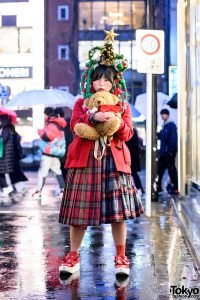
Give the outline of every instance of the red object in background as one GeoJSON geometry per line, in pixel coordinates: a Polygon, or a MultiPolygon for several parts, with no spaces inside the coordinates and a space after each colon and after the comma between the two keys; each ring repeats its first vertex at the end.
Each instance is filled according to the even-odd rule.
{"type": "Polygon", "coordinates": [[[0,110],[0,115],[8,115],[11,119],[11,123],[14,124],[17,122],[17,114],[13,111],[4,107],[1,107],[0,110]]]}

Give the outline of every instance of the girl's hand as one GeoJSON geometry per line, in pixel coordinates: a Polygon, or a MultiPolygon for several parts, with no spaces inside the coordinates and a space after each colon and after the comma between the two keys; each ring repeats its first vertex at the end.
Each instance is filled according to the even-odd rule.
{"type": "Polygon", "coordinates": [[[100,122],[104,122],[115,116],[113,112],[97,112],[96,114],[95,112],[94,119],[95,120],[100,122]]]}

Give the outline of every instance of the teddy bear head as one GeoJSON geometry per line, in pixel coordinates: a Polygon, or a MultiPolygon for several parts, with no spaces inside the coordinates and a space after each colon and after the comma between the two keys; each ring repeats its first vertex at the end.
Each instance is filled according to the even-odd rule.
{"type": "Polygon", "coordinates": [[[102,105],[115,105],[119,102],[119,98],[118,97],[114,95],[109,92],[105,91],[101,91],[94,93],[89,99],[85,99],[84,104],[87,107],[91,110],[95,107],[98,108],[102,105]]]}

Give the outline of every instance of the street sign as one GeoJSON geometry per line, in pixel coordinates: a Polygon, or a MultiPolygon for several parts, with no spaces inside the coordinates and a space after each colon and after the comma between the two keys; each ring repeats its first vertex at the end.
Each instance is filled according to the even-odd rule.
{"type": "Polygon", "coordinates": [[[159,74],[163,74],[164,72],[164,31],[160,30],[144,30],[138,29],[140,30],[136,30],[136,40],[137,62],[137,71],[140,73],[159,74]]]}

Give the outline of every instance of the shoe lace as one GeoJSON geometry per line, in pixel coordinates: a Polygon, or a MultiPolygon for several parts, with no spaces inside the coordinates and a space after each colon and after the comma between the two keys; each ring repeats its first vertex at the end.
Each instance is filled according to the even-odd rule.
{"type": "Polygon", "coordinates": [[[76,259],[79,257],[73,254],[69,253],[68,254],[67,253],[65,257],[64,257],[62,262],[65,263],[67,263],[74,264],[76,259]]]}
{"type": "Polygon", "coordinates": [[[115,256],[115,264],[121,264],[129,266],[130,264],[130,263],[129,259],[125,256],[115,256]]]}

